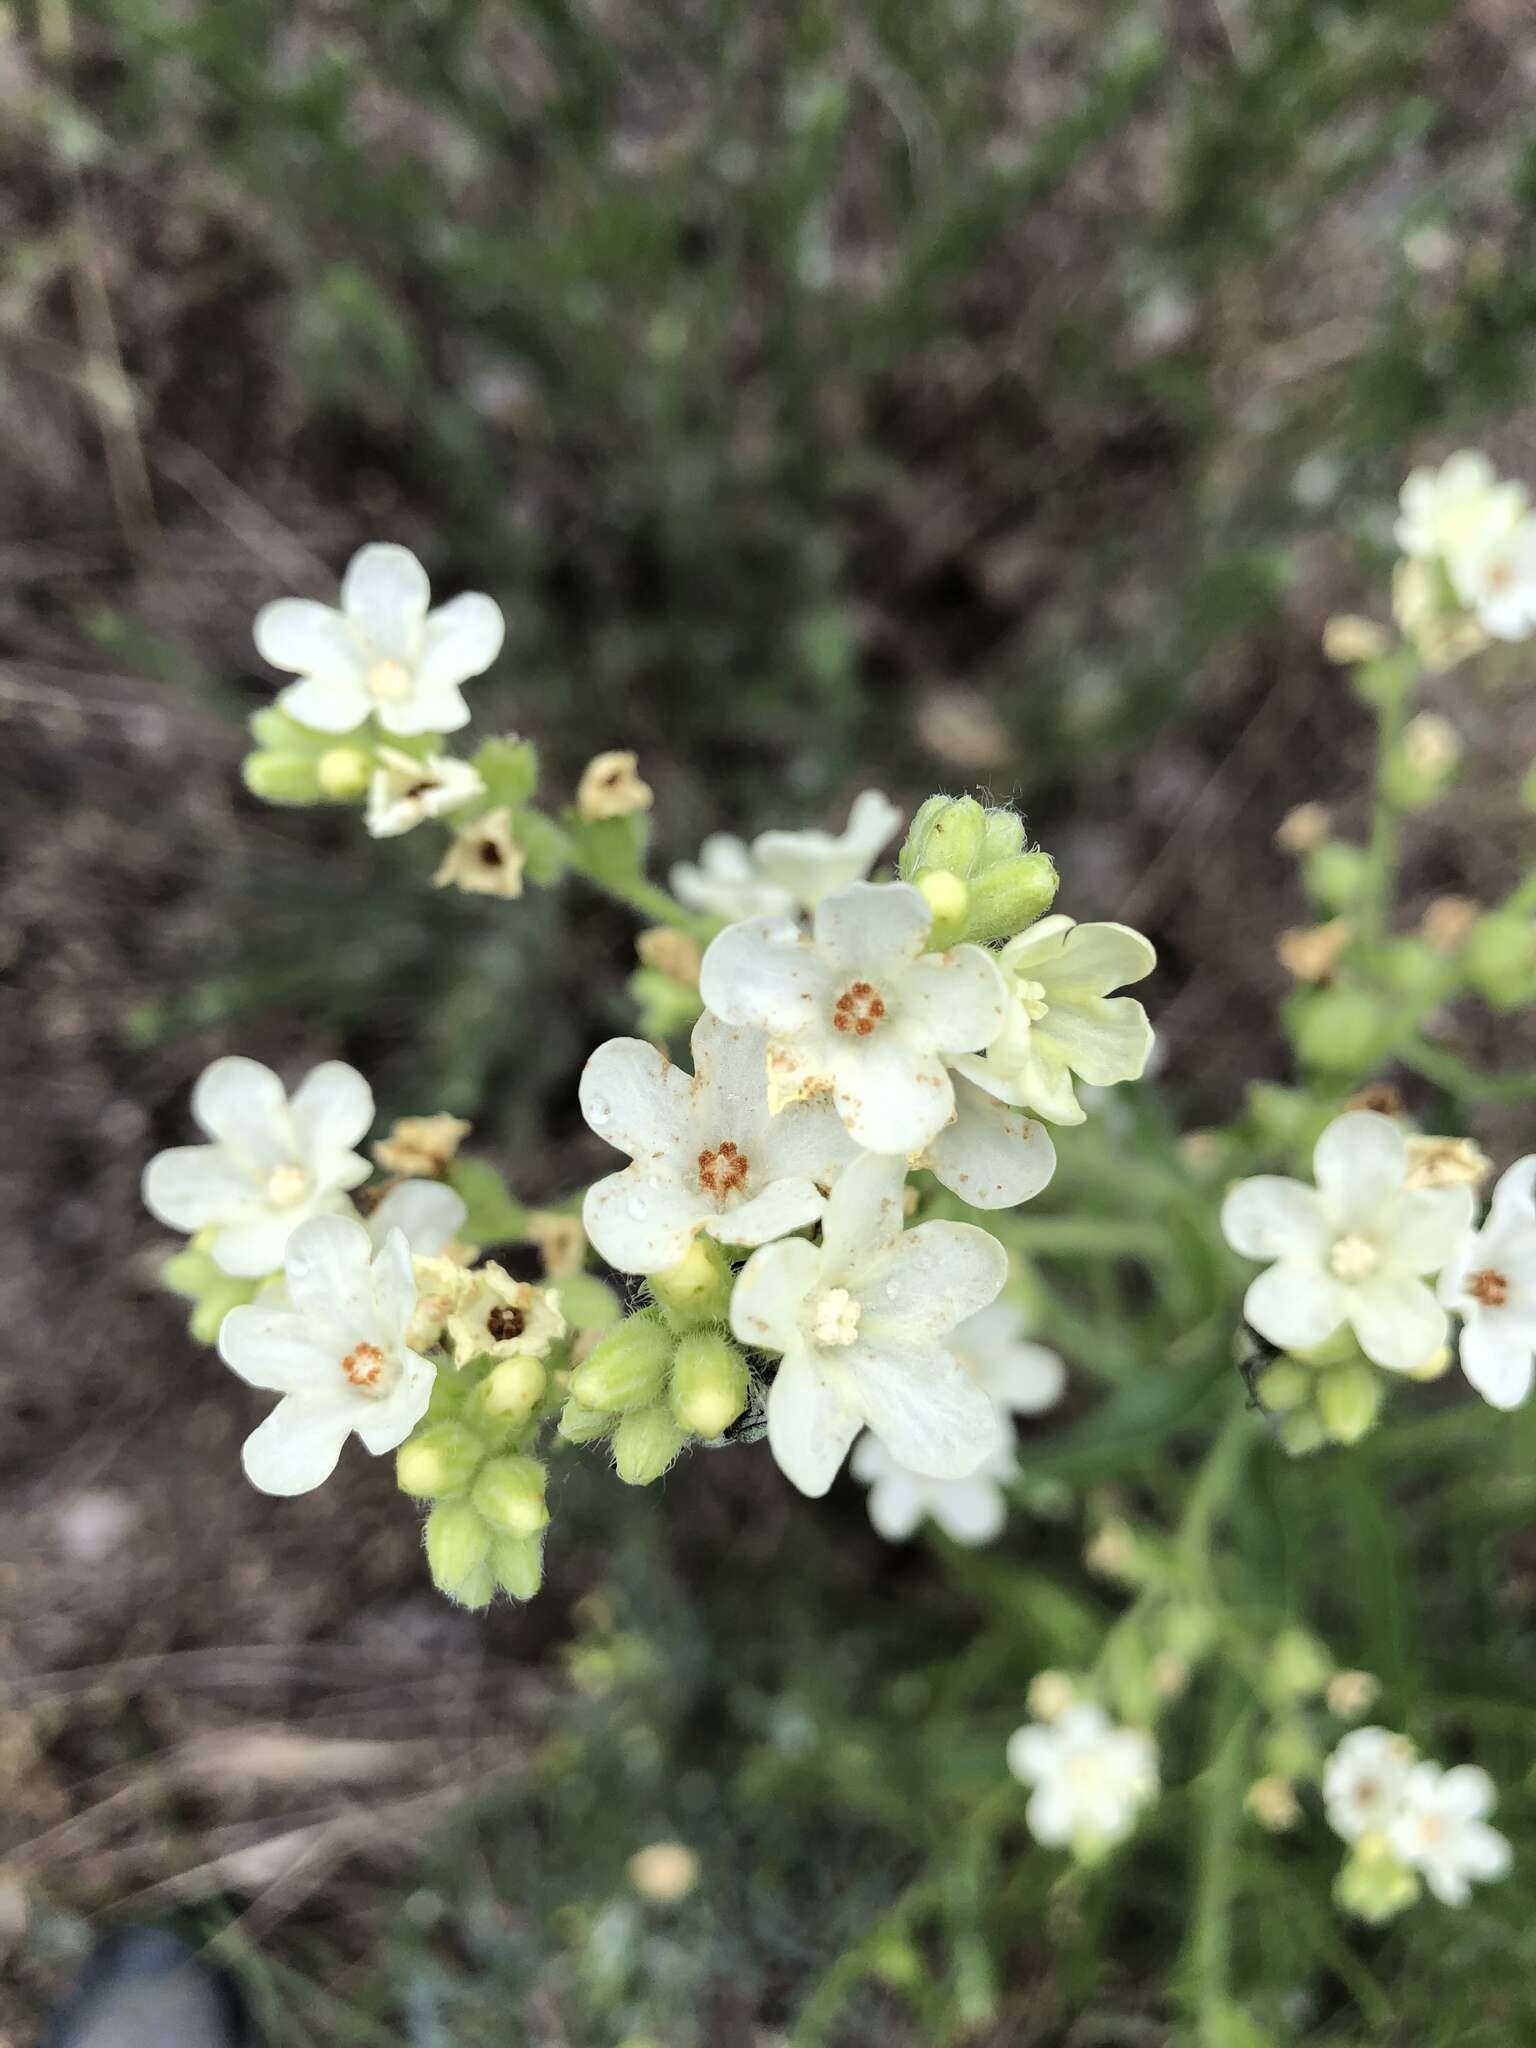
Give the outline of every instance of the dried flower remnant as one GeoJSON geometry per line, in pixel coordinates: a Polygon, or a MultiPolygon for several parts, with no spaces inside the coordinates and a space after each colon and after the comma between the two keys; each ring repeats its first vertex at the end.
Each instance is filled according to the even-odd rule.
{"type": "Polygon", "coordinates": [[[639,777],[637,756],[631,751],[613,750],[595,756],[584,770],[578,786],[577,809],[583,821],[594,822],[616,818],[651,809],[655,792],[639,777]]]}
{"type": "Polygon", "coordinates": [[[432,879],[435,887],[454,886],[466,893],[518,898],[523,894],[525,857],[514,831],[510,810],[501,807],[471,824],[455,837],[432,879]]]}

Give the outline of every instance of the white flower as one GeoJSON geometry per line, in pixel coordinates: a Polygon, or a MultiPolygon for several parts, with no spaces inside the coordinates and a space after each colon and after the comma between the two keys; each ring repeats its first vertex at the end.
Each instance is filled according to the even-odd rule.
{"type": "Polygon", "coordinates": [[[1486,1821],[1497,1799],[1493,1782],[1484,1770],[1467,1764],[1444,1771],[1429,1762],[1413,1767],[1402,1789],[1399,1807],[1387,1830],[1390,1847],[1403,1862],[1421,1873],[1430,1890],[1442,1903],[1459,1908],[1470,1898],[1471,1880],[1495,1881],[1507,1875],[1513,1862],[1510,1843],[1486,1821]]]}
{"type": "Polygon", "coordinates": [[[819,1221],[824,1207],[823,1191],[855,1152],[829,1101],[795,1103],[776,1116],[769,1113],[765,1075],[767,1041],[759,1031],[735,1028],[705,1014],[692,1034],[693,1078],[674,1068],[657,1048],[637,1039],[610,1040],[592,1055],[580,1080],[580,1106],[592,1130],[635,1162],[591,1187],[582,1208],[585,1230],[601,1257],[621,1272],[656,1273],[678,1263],[700,1230],[728,1244],[757,1246],[819,1221]]]}
{"type": "Polygon", "coordinates": [[[877,857],[899,826],[901,815],[879,791],[865,791],[854,801],[844,833],[836,836],[819,830],[769,831],[759,836],[750,847],[731,834],[717,834],[705,839],[697,864],[681,863],[671,870],[672,891],[693,910],[735,921],[758,916],[787,917],[799,909],[812,910],[827,895],[867,876],[877,857]]]}
{"type": "Polygon", "coordinates": [[[257,1303],[231,1310],[218,1336],[220,1355],[247,1383],[282,1395],[277,1407],[244,1443],[243,1464],[252,1484],[269,1494],[294,1495],[315,1488],[333,1472],[346,1438],[354,1430],[370,1454],[383,1454],[403,1442],[427,1408],[435,1375],[434,1366],[407,1347],[406,1334],[417,1302],[410,1250],[402,1232],[392,1231],[377,1254],[366,1229],[354,1218],[323,1215],[301,1226],[290,1239],[284,1265],[289,1308],[257,1303]]]}
{"type": "Polygon", "coordinates": [[[149,1162],[143,1178],[143,1200],[157,1219],[187,1233],[213,1228],[211,1255],[224,1272],[245,1277],[264,1276],[280,1267],[290,1232],[314,1216],[349,1209],[345,1192],[368,1178],[369,1164],[352,1149],[364,1136],[374,1114],[372,1093],[360,1074],[341,1062],[326,1062],[312,1071],[290,1101],[278,1077],[258,1062],[239,1056],[217,1059],[200,1077],[192,1097],[192,1116],[214,1143],[163,1151],[149,1162]]]}
{"type": "Polygon", "coordinates": [[[375,1250],[381,1250],[392,1232],[400,1231],[414,1257],[433,1258],[442,1254],[464,1224],[468,1210],[462,1198],[454,1189],[435,1179],[418,1178],[402,1181],[389,1188],[364,1220],[375,1250]]]}
{"type": "Polygon", "coordinates": [[[766,1031],[768,1101],[773,1111],[830,1087],[837,1110],[854,1141],[869,1151],[906,1156],[918,1153],[939,1135],[956,1111],[948,1065],[955,1055],[984,1047],[1002,1026],[1005,1010],[1003,983],[993,958],[976,945],[962,945],[942,954],[925,952],[933,915],[920,893],[906,884],[853,883],[818,905],[810,935],[789,922],[758,918],[728,927],[713,940],[701,964],[700,987],[705,1006],[726,1021],[766,1031]]]}
{"type": "Polygon", "coordinates": [[[1400,493],[1400,515],[1395,528],[1396,543],[1405,555],[1416,559],[1445,561],[1454,577],[1461,558],[1491,537],[1511,530],[1525,514],[1528,500],[1523,485],[1499,481],[1490,460],[1479,451],[1459,451],[1437,468],[1418,468],[1409,475],[1400,493]]]}
{"type": "Polygon", "coordinates": [[[1440,1278],[1440,1302],[1463,1318],[1459,1358],[1468,1381],[1493,1405],[1504,1410],[1519,1406],[1529,1395],[1536,1366],[1536,1180],[1536,1154],[1518,1160],[1501,1178],[1492,1197],[1489,1214],[1480,1231],[1468,1233],[1440,1278]]]}
{"type": "Polygon", "coordinates": [[[1045,1847],[1071,1846],[1088,1854],[1114,1844],[1129,1833],[1143,1807],[1155,1798],[1159,1788],[1158,1753],[1152,1737],[1143,1731],[1114,1725],[1099,1705],[1087,1702],[1068,1706],[1051,1724],[1030,1723],[1015,1731],[1007,1746],[1007,1762],[1014,1776],[1034,1789],[1026,1809],[1026,1820],[1033,1837],[1045,1847]]]}
{"type": "Polygon", "coordinates": [[[1324,1765],[1322,1788],[1327,1820],[1337,1835],[1351,1843],[1388,1829],[1398,1812],[1417,1755],[1406,1737],[1373,1725],[1349,1731],[1342,1739],[1324,1765]]]}
{"type": "Polygon", "coordinates": [[[340,610],[303,599],[280,599],[258,612],[253,632],[257,649],[271,665],[302,677],[279,693],[278,705],[297,721],[321,732],[351,732],[373,714],[385,730],[401,736],[452,732],[468,724],[470,715],[459,685],[487,669],[500,651],[505,627],[499,607],[486,595],[468,592],[429,614],[430,586],[425,570],[408,548],[377,542],[355,553],[342,581],[340,610]]]}
{"type": "Polygon", "coordinates": [[[1509,642],[1523,641],[1536,632],[1536,519],[1528,515],[1513,526],[1488,534],[1452,560],[1450,574],[1458,595],[1490,636],[1509,642]]]}
{"type": "Polygon", "coordinates": [[[367,830],[374,837],[398,836],[429,818],[439,817],[484,793],[485,784],[473,765],[451,756],[433,755],[423,760],[392,748],[381,747],[369,789],[365,818],[367,830]]]}
{"type": "Polygon", "coordinates": [[[975,1208],[985,1209],[1010,1208],[1032,1198],[1047,1185],[1056,1170],[1056,1150],[1046,1126],[1015,1106],[997,1100],[959,1072],[952,1071],[955,1115],[919,1158],[945,1186],[975,1208]]]}
{"type": "Polygon", "coordinates": [[[1421,1276],[1438,1274],[1454,1254],[1473,1217],[1473,1194],[1467,1186],[1415,1188],[1408,1185],[1411,1162],[1404,1135],[1394,1121],[1372,1111],[1356,1111],[1340,1116],[1324,1130],[1314,1151],[1316,1190],[1292,1179],[1266,1175],[1239,1182],[1229,1191],[1222,1212],[1222,1229],[1231,1247],[1247,1258],[1277,1261],[1249,1285],[1243,1312],[1254,1331],[1285,1350],[1303,1352],[1322,1344],[1347,1322],[1367,1357],[1389,1371],[1414,1372],[1447,1343],[1448,1318],[1421,1276]]]}
{"type": "Polygon", "coordinates": [[[965,1477],[995,1451],[997,1439],[996,1409],[947,1348],[955,1327],[995,1299],[1007,1276],[1007,1255],[997,1240],[976,1226],[937,1220],[903,1231],[904,1168],[895,1160],[863,1155],[843,1171],[826,1206],[820,1246],[792,1237],[756,1250],[737,1278],[731,1305],[732,1326],[739,1342],[783,1354],[767,1400],[768,1440],[776,1460],[795,1485],[809,1495],[825,1494],[861,1425],[869,1427],[901,1464],[917,1474],[944,1479],[965,1477]]]}
{"type": "Polygon", "coordinates": [[[1153,1033],[1141,1003],[1109,992],[1150,973],[1157,962],[1153,947],[1138,933],[1117,923],[1079,924],[1059,913],[1042,919],[1005,945],[999,958],[1010,1000],[1006,1023],[982,1055],[958,1059],[957,1070],[1000,1101],[1027,1107],[1059,1124],[1079,1124],[1086,1118],[1073,1089],[1073,1075],[1097,1088],[1140,1077],[1152,1052],[1153,1033]]]}
{"type": "Polygon", "coordinates": [[[1037,1413],[1055,1404],[1065,1383],[1065,1367],[1056,1353],[1021,1338],[1022,1315],[1014,1303],[998,1301],[970,1317],[952,1333],[949,1349],[996,1405],[997,1447],[972,1474],[953,1480],[934,1480],[901,1466],[877,1438],[867,1433],[854,1447],[850,1468],[855,1477],[869,1485],[868,1509],[872,1526],[888,1541],[905,1541],[928,1516],[956,1541],[970,1546],[991,1542],[1003,1529],[1007,1511],[1006,1485],[1016,1472],[1014,1413],[1037,1413]]]}

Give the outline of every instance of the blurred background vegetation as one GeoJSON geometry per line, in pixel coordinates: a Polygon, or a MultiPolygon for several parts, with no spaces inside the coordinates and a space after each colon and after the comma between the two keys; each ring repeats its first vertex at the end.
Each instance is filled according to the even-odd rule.
{"type": "MultiPolygon", "coordinates": [[[[16,1840],[0,1889],[19,2044],[100,1912],[181,1911],[243,1965],[275,2039],[332,2042],[1160,2042],[1177,2036],[1188,1799],[1170,1798],[1126,1885],[1060,1884],[1007,1805],[978,1827],[1031,1671],[1091,1649],[1114,1598],[1080,1574],[1074,1488],[1125,1486],[1153,1513],[1228,1335],[1228,1280],[1197,1217],[1165,1269],[1065,1266],[1040,1304],[1084,1391],[1179,1363],[1146,1410],[1032,1463],[1040,1510],[985,1560],[879,1550],[852,1490],[813,1510],[748,1453],[692,1461],[660,1498],[574,1480],[559,1500],[549,1589],[533,1608],[467,1619],[432,1601],[388,1470],[358,1469],[282,1512],[239,1487],[234,1455],[252,1403],[182,1336],[135,1193],[143,1158],[184,1134],[189,1079],[230,1048],[294,1069],[342,1053],[373,1079],[383,1111],[462,1110],[525,1198],[557,1197],[599,1165],[573,1107],[580,1060],[624,1015],[628,922],[576,896],[501,908],[432,896],[415,846],[364,842],[352,818],[262,811],[238,787],[244,716],[272,693],[248,643],[251,614],[281,592],[323,596],[364,539],[408,542],[442,590],[489,589],[510,621],[497,674],[473,687],[478,725],[535,737],[557,792],[599,744],[638,749],[665,862],[714,829],[834,821],[866,784],[913,803],[941,784],[1017,802],[1064,871],[1063,908],[1133,922],[1157,940],[1165,1105],[1137,1103],[1049,1206],[1180,1226],[1173,1131],[1233,1115],[1249,1079],[1284,1072],[1273,932],[1300,914],[1273,826],[1305,797],[1358,807],[1368,722],[1317,651],[1322,619],[1382,585],[1394,491],[1411,460],[1478,440],[1518,474],[1536,473],[1535,27],[1525,0],[792,0],[635,6],[627,0],[16,0],[0,7],[0,946],[7,1095],[0,1442],[14,1690],[0,1753],[16,1840]],[[694,1847],[704,1876],[676,1909],[637,1895],[625,1859],[670,1836],[694,1847]]],[[[1531,1492],[1515,1463],[1472,1504],[1469,1461],[1431,1480],[1390,1431],[1348,1471],[1265,1463],[1236,1534],[1274,1602],[1331,1601],[1344,1649],[1399,1688],[1484,1702],[1479,1753],[1517,1779],[1530,1755],[1531,1492]],[[1350,1584],[1304,1582],[1286,1532],[1330,1528],[1351,1488],[1350,1584]]],[[[1243,1972],[1261,1988],[1233,2048],[1270,2040],[1503,2042],[1536,2025],[1530,1893],[1393,1932],[1364,1963],[1331,1922],[1316,1839],[1244,1866],[1243,1972]]],[[[1410,845],[1411,891],[1496,896],[1520,853],[1518,773],[1536,749],[1530,692],[1468,695],[1442,685],[1470,752],[1459,792],[1410,845]]],[[[1507,1112],[1491,1150],[1530,1144],[1507,1112]]]]}

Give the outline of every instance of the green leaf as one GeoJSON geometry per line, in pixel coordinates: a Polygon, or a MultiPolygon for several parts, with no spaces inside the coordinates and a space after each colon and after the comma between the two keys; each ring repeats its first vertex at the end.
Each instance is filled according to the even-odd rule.
{"type": "Polygon", "coordinates": [[[512,1196],[501,1174],[486,1161],[461,1157],[450,1164],[446,1176],[447,1182],[464,1200],[468,1212],[461,1232],[468,1241],[481,1245],[496,1244],[527,1236],[527,1212],[512,1196]]]}

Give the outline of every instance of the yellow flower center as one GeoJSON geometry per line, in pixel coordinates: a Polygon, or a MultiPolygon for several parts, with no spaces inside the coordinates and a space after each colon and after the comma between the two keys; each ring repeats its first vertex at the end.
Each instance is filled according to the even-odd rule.
{"type": "Polygon", "coordinates": [[[290,1207],[303,1199],[310,1191],[310,1178],[304,1169],[293,1163],[285,1163],[273,1169],[266,1182],[266,1198],[271,1207],[282,1209],[290,1207]]]}
{"type": "Polygon", "coordinates": [[[365,686],[370,694],[380,702],[399,703],[410,697],[413,684],[411,672],[404,664],[393,658],[384,658],[374,663],[367,673],[365,686]]]}
{"type": "Polygon", "coordinates": [[[1017,998],[1026,1016],[1031,1023],[1040,1022],[1048,1013],[1048,1004],[1044,985],[1036,980],[1020,979],[1015,985],[1017,998]]]}
{"type": "Polygon", "coordinates": [[[1377,1270],[1380,1255],[1376,1246],[1360,1234],[1350,1233],[1339,1238],[1332,1247],[1329,1258],[1329,1265],[1334,1276],[1345,1282],[1357,1282],[1365,1280],[1377,1270]]]}
{"type": "Polygon", "coordinates": [[[823,1293],[814,1306],[812,1329],[814,1341],[821,1347],[843,1347],[853,1344],[857,1339],[863,1306],[851,1296],[846,1288],[836,1287],[823,1293]]]}

